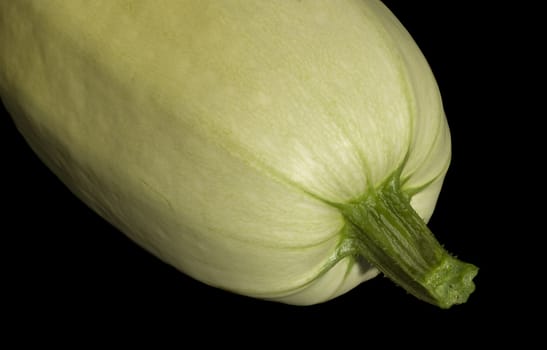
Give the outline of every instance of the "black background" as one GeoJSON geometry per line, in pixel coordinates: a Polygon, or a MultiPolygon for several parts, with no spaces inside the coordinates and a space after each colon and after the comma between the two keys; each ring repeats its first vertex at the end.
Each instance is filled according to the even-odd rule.
{"type": "Polygon", "coordinates": [[[511,10],[471,7],[460,2],[384,1],[407,28],[423,51],[437,78],[452,134],[453,158],[437,207],[429,226],[446,248],[462,259],[481,267],[475,282],[477,289],[466,304],[442,310],[416,300],[382,276],[359,286],[345,295],[321,305],[297,307],[251,299],[211,288],[193,280],[161,262],[135,245],[75,198],[45,167],[30,150],[3,109],[1,121],[3,203],[2,255],[6,257],[3,289],[6,293],[11,325],[34,329],[55,325],[58,331],[49,334],[63,334],[66,329],[96,332],[107,327],[116,329],[132,321],[145,327],[168,323],[176,329],[174,334],[187,340],[198,329],[207,330],[211,337],[200,338],[202,342],[215,341],[222,330],[231,330],[221,340],[239,342],[253,334],[260,334],[263,340],[303,339],[338,339],[339,344],[357,344],[365,346],[372,340],[380,340],[388,344],[399,339],[418,344],[430,341],[430,334],[437,334],[450,344],[471,344],[477,339],[492,341],[516,336],[514,327],[527,320],[512,316],[513,312],[524,309],[523,299],[515,294],[519,262],[507,255],[506,234],[515,228],[507,202],[507,182],[496,175],[510,167],[506,156],[516,141],[504,135],[512,126],[513,108],[507,81],[514,75],[507,53],[523,44],[504,19],[511,10]]]}

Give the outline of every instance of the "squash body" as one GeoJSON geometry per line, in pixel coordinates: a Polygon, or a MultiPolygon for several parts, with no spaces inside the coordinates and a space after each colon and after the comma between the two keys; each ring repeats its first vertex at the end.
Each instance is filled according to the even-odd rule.
{"type": "Polygon", "coordinates": [[[403,190],[412,197],[411,204],[425,221],[431,216],[450,160],[450,136],[434,77],[416,44],[390,11],[378,1],[324,0],[283,1],[215,0],[131,1],[113,0],[0,1],[0,96],[22,134],[41,159],[79,198],[140,245],[170,265],[205,283],[243,295],[295,304],[314,304],[334,298],[379,273],[363,259],[348,257],[335,260],[345,219],[331,203],[347,203],[361,197],[399,170],[403,190]]]}

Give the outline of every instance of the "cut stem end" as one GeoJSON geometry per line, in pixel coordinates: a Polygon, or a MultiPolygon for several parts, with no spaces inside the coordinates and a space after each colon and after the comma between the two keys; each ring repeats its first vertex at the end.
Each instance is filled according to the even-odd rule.
{"type": "Polygon", "coordinates": [[[472,279],[478,274],[478,268],[471,264],[460,261],[446,254],[439,266],[432,271],[426,278],[424,284],[427,290],[430,290],[434,299],[439,307],[447,309],[453,305],[465,303],[470,295],[476,289],[472,279]]]}

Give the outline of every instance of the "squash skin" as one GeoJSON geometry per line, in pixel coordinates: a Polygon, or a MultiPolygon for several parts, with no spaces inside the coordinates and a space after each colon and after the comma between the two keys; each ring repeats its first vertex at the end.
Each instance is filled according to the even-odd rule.
{"type": "Polygon", "coordinates": [[[4,1],[0,5],[0,95],[21,133],[41,159],[79,198],[140,245],[164,261],[206,284],[251,296],[295,304],[313,304],[334,298],[377,274],[377,270],[361,260],[348,256],[327,269],[340,242],[344,219],[330,203],[344,203],[362,196],[400,168],[403,187],[411,196],[414,209],[427,221],[432,214],[450,158],[450,137],[435,81],[424,58],[405,30],[381,3],[374,1],[341,1],[336,3],[317,1],[255,3],[248,1],[165,1],[159,2],[111,1],[71,1],[4,1]]]}

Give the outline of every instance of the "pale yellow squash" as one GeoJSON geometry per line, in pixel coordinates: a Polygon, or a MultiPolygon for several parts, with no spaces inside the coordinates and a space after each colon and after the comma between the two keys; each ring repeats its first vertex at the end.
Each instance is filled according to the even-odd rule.
{"type": "Polygon", "coordinates": [[[26,140],[45,163],[79,198],[143,247],[167,263],[202,282],[240,294],[295,304],[315,304],[342,294],[378,273],[349,239],[348,228],[353,221],[344,206],[360,202],[394,176],[415,211],[425,222],[431,217],[450,159],[450,137],[436,81],[416,44],[390,11],[380,1],[324,0],[289,1],[217,0],[0,0],[0,96],[26,140]]]}

